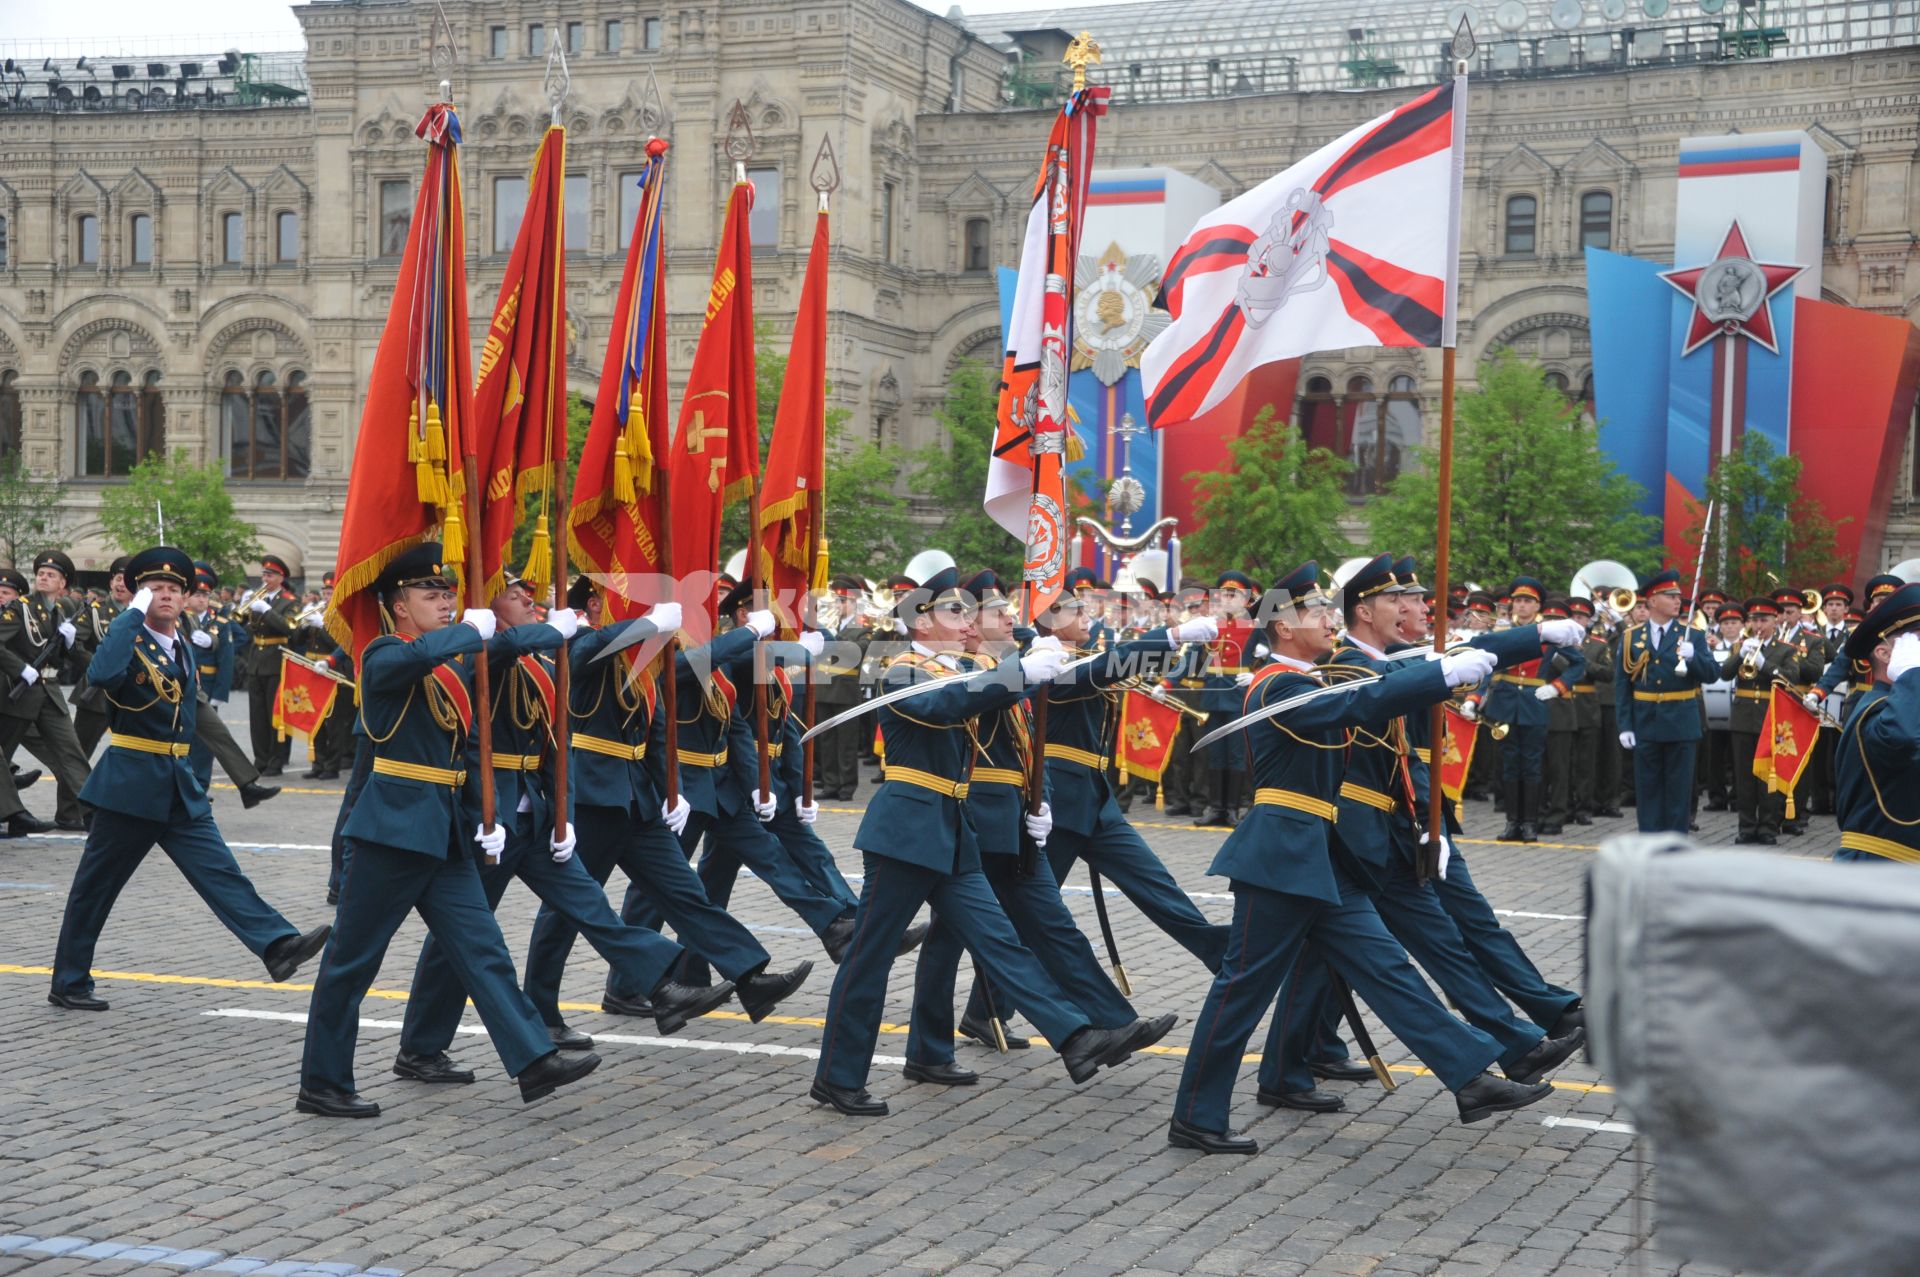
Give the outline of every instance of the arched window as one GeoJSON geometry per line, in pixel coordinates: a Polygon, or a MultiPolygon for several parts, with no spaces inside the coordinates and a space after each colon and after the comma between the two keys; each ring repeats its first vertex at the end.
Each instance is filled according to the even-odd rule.
{"type": "Polygon", "coordinates": [[[134,214],[129,222],[128,255],[129,264],[137,266],[151,265],[153,261],[153,220],[149,214],[134,214]]]}
{"type": "Polygon", "coordinates": [[[1340,446],[1335,450],[1355,463],[1348,477],[1348,491],[1354,495],[1362,495],[1371,490],[1371,478],[1379,441],[1380,407],[1370,378],[1362,375],[1350,378],[1342,404],[1340,446]]]}
{"type": "Polygon", "coordinates": [[[1543,374],[1542,380],[1549,387],[1553,389],[1564,399],[1570,398],[1570,382],[1565,374],[1555,371],[1550,371],[1543,374]]]}
{"type": "Polygon", "coordinates": [[[1582,194],[1580,204],[1580,242],[1583,248],[1610,249],[1612,242],[1613,195],[1607,191],[1591,191],[1582,194]]]}
{"type": "Polygon", "coordinates": [[[1397,477],[1422,439],[1422,412],[1416,383],[1413,377],[1403,373],[1393,376],[1389,381],[1379,447],[1376,452],[1372,491],[1383,492],[1397,477]]]}
{"type": "Polygon", "coordinates": [[[1589,371],[1582,380],[1579,404],[1581,422],[1588,426],[1593,426],[1597,421],[1595,405],[1594,375],[1589,371]]]}
{"type": "Polygon", "coordinates": [[[1325,376],[1314,376],[1309,378],[1297,404],[1295,422],[1300,434],[1308,446],[1337,450],[1338,440],[1338,419],[1332,393],[1332,383],[1325,376]]]}
{"type": "Polygon", "coordinates": [[[968,272],[983,272],[989,270],[990,244],[990,223],[986,217],[968,218],[964,225],[964,269],[968,272]]]}
{"type": "Polygon", "coordinates": [[[148,372],[138,385],[125,369],[114,371],[104,387],[97,371],[83,371],[75,396],[76,439],[81,474],[90,477],[123,477],[148,456],[164,452],[164,403],[158,370],[148,372]]]}
{"type": "Polygon", "coordinates": [[[16,385],[18,373],[10,369],[0,373],[0,462],[20,454],[22,425],[22,412],[19,394],[16,385]]]}
{"type": "Polygon", "coordinates": [[[1536,234],[1538,207],[1536,198],[1530,195],[1513,195],[1506,200],[1504,251],[1506,255],[1533,255],[1536,250],[1536,234]]]}
{"type": "Polygon", "coordinates": [[[240,371],[228,371],[222,390],[222,422],[228,439],[230,477],[243,480],[274,481],[306,478],[310,462],[310,415],[305,373],[291,372],[284,395],[274,373],[262,371],[250,388],[240,371]]]}

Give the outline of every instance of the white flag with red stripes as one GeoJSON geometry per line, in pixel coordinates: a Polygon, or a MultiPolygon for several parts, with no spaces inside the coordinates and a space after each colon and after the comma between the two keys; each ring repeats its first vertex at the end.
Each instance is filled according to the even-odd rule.
{"type": "Polygon", "coordinates": [[[1418,347],[1452,345],[1465,110],[1464,76],[1353,130],[1200,220],[1174,256],[1161,285],[1173,322],[1146,349],[1141,362],[1148,417],[1156,429],[1191,421],[1221,402],[1257,367],[1320,350],[1370,346],[1418,347]]]}

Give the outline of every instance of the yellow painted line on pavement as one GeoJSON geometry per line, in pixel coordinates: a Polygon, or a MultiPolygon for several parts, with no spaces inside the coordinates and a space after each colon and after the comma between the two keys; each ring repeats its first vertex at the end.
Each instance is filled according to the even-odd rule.
{"type": "MultiPolygon", "coordinates": [[[[280,793],[311,795],[328,795],[340,798],[344,793],[344,786],[340,789],[329,789],[287,786],[277,786],[280,793]]],[[[209,788],[237,792],[237,787],[228,782],[218,782],[209,788]]],[[[263,782],[272,780],[278,778],[263,778],[263,782]]]]}
{"type": "MultiPolygon", "coordinates": [[[[118,980],[147,984],[297,992],[311,992],[314,985],[290,982],[278,984],[262,980],[248,980],[142,972],[97,971],[92,974],[96,980],[118,980]]],[[[820,1028],[826,1023],[823,1018],[768,1015],[760,1023],[820,1028]]],[[[52,967],[0,963],[0,975],[52,976],[52,967]]],[[[1613,1088],[1605,1084],[1556,1081],[1555,1088],[1584,1093],[1612,1093],[1613,1088]]],[[[1158,1045],[1146,1048],[1142,1053],[1183,1059],[1190,1053],[1187,1047],[1158,1045]]],[[[1432,1076],[1430,1071],[1420,1066],[1391,1064],[1388,1071],[1413,1077],[1432,1076]]],[[[367,997],[404,1002],[410,997],[406,991],[370,989],[367,997]]],[[[562,1011],[600,1012],[599,1004],[561,1001],[557,1005],[562,1011]]],[[[750,1017],[741,1012],[713,1011],[703,1019],[750,1022],[750,1017]]],[[[910,1026],[882,1023],[880,1033],[906,1036],[910,1026]]],[[[1246,1062],[1258,1062],[1262,1058],[1259,1052],[1248,1052],[1243,1057],[1246,1062]]],[[[1044,1037],[1035,1034],[1029,1039],[1038,1046],[1049,1045],[1044,1037]]]]}

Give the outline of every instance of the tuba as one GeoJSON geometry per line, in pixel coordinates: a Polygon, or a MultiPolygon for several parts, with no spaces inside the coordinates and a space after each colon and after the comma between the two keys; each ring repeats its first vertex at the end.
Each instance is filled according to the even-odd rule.
{"type": "Polygon", "coordinates": [[[1617,623],[1628,615],[1638,600],[1636,590],[1638,579],[1631,569],[1615,560],[1596,560],[1588,563],[1576,572],[1568,589],[1569,596],[1589,599],[1609,614],[1609,619],[1617,623]]]}

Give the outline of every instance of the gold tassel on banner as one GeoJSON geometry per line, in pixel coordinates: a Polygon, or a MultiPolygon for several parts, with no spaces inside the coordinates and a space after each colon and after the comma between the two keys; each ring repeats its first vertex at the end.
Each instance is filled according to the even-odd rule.
{"type": "Polygon", "coordinates": [[[1086,454],[1085,445],[1076,431],[1069,428],[1066,432],[1066,439],[1064,453],[1066,461],[1070,463],[1082,460],[1086,454]]]}
{"type": "Polygon", "coordinates": [[[536,598],[544,595],[553,564],[553,555],[548,516],[544,511],[537,517],[526,566],[521,576],[536,598]]]}
{"type": "Polygon", "coordinates": [[[459,504],[449,504],[446,509],[442,530],[442,559],[445,564],[464,570],[465,564],[464,531],[459,504]]]}
{"type": "Polygon", "coordinates": [[[637,499],[632,465],[625,440],[622,439],[616,443],[614,462],[614,492],[617,500],[625,504],[633,504],[637,499]]]}
{"type": "Polygon", "coordinates": [[[1786,797],[1784,816],[1785,820],[1790,822],[1796,819],[1796,813],[1793,792],[1789,790],[1786,797]]]}
{"type": "Polygon", "coordinates": [[[819,542],[819,554],[814,567],[814,571],[810,586],[811,590],[816,593],[824,592],[828,589],[831,578],[829,567],[829,541],[823,536],[819,542]]]}

